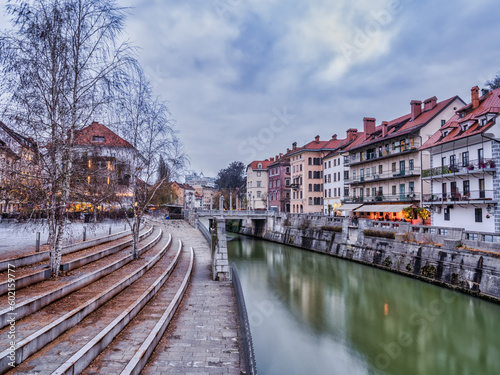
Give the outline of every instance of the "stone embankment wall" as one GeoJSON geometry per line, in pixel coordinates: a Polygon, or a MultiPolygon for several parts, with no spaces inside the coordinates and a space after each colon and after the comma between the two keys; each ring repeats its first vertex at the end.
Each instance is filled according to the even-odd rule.
{"type": "Polygon", "coordinates": [[[475,233],[472,237],[461,228],[443,228],[416,226],[402,222],[377,222],[360,218],[358,225],[352,225],[350,219],[288,214],[275,216],[266,222],[257,223],[250,220],[243,221],[240,233],[355,261],[399,273],[458,290],[488,299],[500,302],[500,243],[481,241],[492,234],[475,233]]]}

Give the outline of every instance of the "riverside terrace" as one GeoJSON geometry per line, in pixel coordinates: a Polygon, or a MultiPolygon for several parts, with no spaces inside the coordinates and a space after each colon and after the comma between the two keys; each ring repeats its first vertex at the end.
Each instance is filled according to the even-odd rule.
{"type": "MultiPolygon", "coordinates": [[[[0,354],[0,373],[85,373],[103,373],[122,374],[163,372],[184,374],[199,371],[209,374],[240,374],[244,367],[245,357],[240,349],[241,342],[236,301],[231,284],[227,282],[213,282],[210,277],[211,254],[207,243],[200,232],[183,221],[150,220],[141,231],[140,258],[132,262],[130,253],[131,237],[127,232],[102,238],[99,244],[63,255],[62,263],[67,270],[60,278],[37,280],[28,289],[16,284],[14,310],[16,314],[14,324],[6,318],[11,311],[7,294],[0,296],[0,343],[16,342],[13,347],[4,346],[0,354]],[[15,339],[9,338],[14,328],[15,339]]],[[[21,266],[30,255],[3,261],[3,281],[15,264],[15,279],[26,279],[43,271],[44,263],[21,266]]]]}

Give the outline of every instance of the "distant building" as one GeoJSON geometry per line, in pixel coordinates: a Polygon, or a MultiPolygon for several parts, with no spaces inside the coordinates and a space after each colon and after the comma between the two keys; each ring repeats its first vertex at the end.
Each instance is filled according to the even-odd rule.
{"type": "Polygon", "coordinates": [[[310,142],[302,147],[297,147],[297,142],[293,143],[290,155],[291,174],[292,178],[291,193],[291,213],[322,213],[324,204],[323,193],[324,189],[323,182],[323,174],[322,161],[323,157],[335,150],[342,144],[343,140],[338,140],[336,135],[327,141],[321,141],[319,136],[316,136],[314,141],[310,142]]]}
{"type": "Polygon", "coordinates": [[[75,163],[78,167],[77,171],[74,175],[75,185],[82,193],[83,197],[91,198],[94,190],[98,189],[101,191],[109,187],[120,199],[123,203],[132,204],[133,196],[133,190],[137,183],[131,182],[131,163],[134,157],[137,156],[137,151],[130,143],[119,136],[104,125],[94,122],[92,124],[76,132],[74,137],[75,163]]]}
{"type": "Polygon", "coordinates": [[[172,187],[176,197],[174,204],[180,206],[186,207],[195,204],[195,192],[196,194],[195,188],[185,183],[172,182],[172,187]]]}
{"type": "Polygon", "coordinates": [[[218,190],[212,186],[201,185],[195,184],[197,185],[192,185],[195,190],[196,194],[198,194],[201,198],[200,207],[206,210],[210,210],[211,206],[211,202],[212,204],[212,208],[218,207],[218,202],[214,202],[214,198],[218,190]]]}
{"type": "Polygon", "coordinates": [[[500,197],[500,177],[497,171],[500,164],[500,97],[500,89],[485,92],[480,97],[478,86],[471,89],[471,103],[458,109],[453,117],[442,126],[421,148],[422,155],[430,156],[430,166],[422,171],[422,182],[429,187],[429,194],[423,195],[423,205],[431,211],[431,224],[437,226],[466,228],[471,231],[500,233],[500,211],[498,204],[500,197]]]}
{"type": "Polygon", "coordinates": [[[270,159],[271,162],[268,167],[268,173],[269,183],[268,187],[269,205],[269,209],[275,209],[280,212],[290,212],[290,197],[291,187],[290,159],[288,154],[280,154],[273,158],[270,159]]]}
{"type": "Polygon", "coordinates": [[[11,212],[20,211],[23,207],[32,205],[29,196],[29,190],[33,190],[36,184],[40,184],[39,174],[40,170],[36,161],[37,147],[34,141],[16,132],[0,121],[0,212],[11,212]]]}
{"type": "Polygon", "coordinates": [[[267,160],[254,161],[247,166],[247,197],[250,209],[267,209],[268,187],[269,180],[268,171],[268,167],[271,162],[268,158],[267,160]]]}
{"type": "Polygon", "coordinates": [[[199,174],[195,173],[197,172],[193,172],[190,174],[185,176],[185,182],[190,185],[193,186],[197,185],[209,187],[214,188],[215,186],[215,178],[211,177],[204,176],[203,171],[199,174]]]}

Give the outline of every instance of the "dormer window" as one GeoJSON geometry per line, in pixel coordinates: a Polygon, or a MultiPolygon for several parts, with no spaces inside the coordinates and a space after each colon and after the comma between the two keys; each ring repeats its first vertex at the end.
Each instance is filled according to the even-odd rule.
{"type": "Polygon", "coordinates": [[[446,130],[442,132],[443,137],[445,137],[449,135],[450,131],[451,130],[446,130]]]}
{"type": "Polygon", "coordinates": [[[465,116],[465,112],[460,112],[459,114],[459,118],[464,118],[465,116]]]}
{"type": "Polygon", "coordinates": [[[92,139],[93,142],[101,142],[99,143],[105,142],[105,137],[103,136],[93,136],[92,139]]]}
{"type": "Polygon", "coordinates": [[[257,167],[259,168],[257,169],[262,169],[262,164],[260,163],[258,163],[257,167]]]}
{"type": "Polygon", "coordinates": [[[484,118],[480,120],[480,126],[485,126],[487,122],[487,120],[488,119],[484,118]]]}

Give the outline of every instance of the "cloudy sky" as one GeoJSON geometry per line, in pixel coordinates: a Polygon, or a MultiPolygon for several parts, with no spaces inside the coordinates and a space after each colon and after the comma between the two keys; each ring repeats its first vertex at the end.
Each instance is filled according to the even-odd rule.
{"type": "Polygon", "coordinates": [[[235,159],[247,163],[255,159],[264,159],[285,151],[295,141],[301,146],[319,134],[323,140],[337,134],[343,139],[346,129],[353,127],[361,129],[363,116],[375,117],[378,124],[409,112],[411,99],[423,100],[436,95],[440,101],[458,94],[468,103],[472,85],[482,86],[500,70],[500,7],[495,0],[457,0],[451,1],[413,0],[126,0],[119,2],[132,6],[126,31],[131,41],[141,48],[139,58],[157,93],[167,100],[181,138],[191,159],[191,169],[212,176],[235,159]]]}

